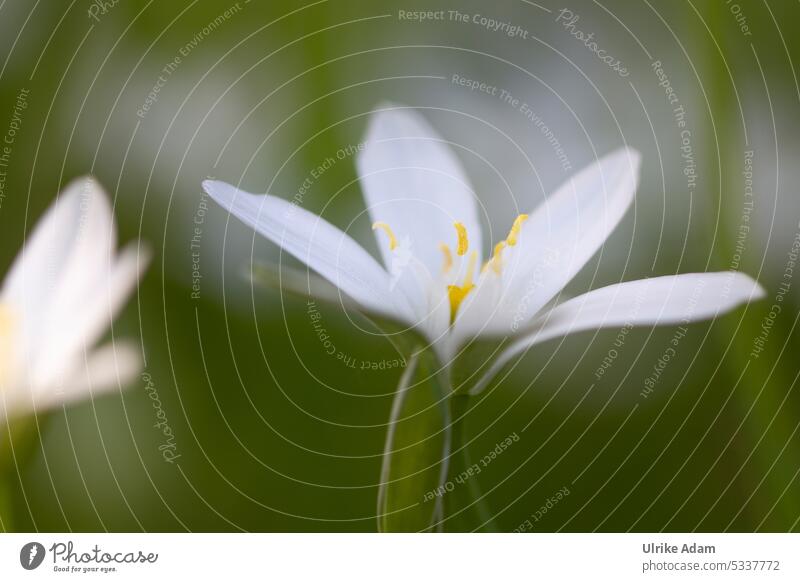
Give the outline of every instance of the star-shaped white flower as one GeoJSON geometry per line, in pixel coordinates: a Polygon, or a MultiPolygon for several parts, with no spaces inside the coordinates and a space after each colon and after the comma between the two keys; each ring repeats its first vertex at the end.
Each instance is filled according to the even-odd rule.
{"type": "Polygon", "coordinates": [[[135,286],[147,262],[148,253],[134,242],[117,254],[115,223],[107,197],[95,179],[86,177],[70,183],[39,222],[14,262],[0,289],[0,425],[12,417],[95,395],[124,385],[137,374],[141,367],[139,353],[133,343],[117,341],[95,348],[135,286]]]}
{"type": "Polygon", "coordinates": [[[253,195],[220,181],[206,180],[203,189],[226,209],[330,281],[366,311],[412,325],[432,343],[444,364],[457,357],[461,349],[477,338],[508,338],[502,351],[479,377],[473,378],[473,391],[479,390],[506,361],[537,343],[573,332],[626,325],[665,325],[708,319],[764,295],[760,286],[746,275],[733,272],[685,274],[614,284],[557,304],[562,289],[602,246],[632,203],[638,183],[640,154],[626,147],[599,159],[564,183],[534,211],[510,218],[506,237],[493,243],[486,259],[475,196],[464,171],[444,139],[415,110],[390,104],[373,113],[357,167],[385,268],[349,236],[320,217],[272,195],[253,195]]]}

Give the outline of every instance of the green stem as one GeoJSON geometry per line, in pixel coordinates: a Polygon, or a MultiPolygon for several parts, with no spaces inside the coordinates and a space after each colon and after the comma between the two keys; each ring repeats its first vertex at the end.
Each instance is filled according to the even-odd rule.
{"type": "Polygon", "coordinates": [[[405,532],[438,531],[442,525],[443,483],[447,476],[446,470],[450,451],[449,409],[446,404],[448,387],[444,378],[437,373],[438,365],[432,354],[417,351],[409,360],[408,368],[403,375],[395,395],[388,425],[378,496],[378,529],[385,532],[405,532]]]}
{"type": "Polygon", "coordinates": [[[469,405],[469,395],[455,394],[449,398],[451,430],[451,451],[448,475],[448,483],[453,484],[453,489],[445,495],[445,517],[448,531],[471,531],[475,530],[498,531],[490,510],[483,497],[476,472],[472,470],[473,464],[465,438],[465,428],[466,416],[469,405]]]}

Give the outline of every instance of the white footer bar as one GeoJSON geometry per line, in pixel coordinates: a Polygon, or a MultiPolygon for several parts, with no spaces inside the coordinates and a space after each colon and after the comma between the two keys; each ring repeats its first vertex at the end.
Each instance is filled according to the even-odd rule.
{"type": "Polygon", "coordinates": [[[448,534],[444,535],[296,534],[0,534],[0,580],[94,579],[115,580],[177,580],[187,576],[224,577],[228,580],[251,579],[284,580],[366,581],[481,580],[717,580],[722,581],[739,580],[800,581],[800,534],[448,534]]]}

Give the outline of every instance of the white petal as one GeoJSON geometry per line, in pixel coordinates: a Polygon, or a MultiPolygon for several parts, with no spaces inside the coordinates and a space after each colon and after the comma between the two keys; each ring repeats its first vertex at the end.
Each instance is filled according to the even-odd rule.
{"type": "Polygon", "coordinates": [[[354,300],[368,309],[408,321],[412,320],[406,301],[400,294],[391,292],[389,275],[371,255],[346,234],[320,217],[282,199],[268,195],[253,195],[220,181],[205,180],[202,187],[212,198],[242,221],[304,263],[335,285],[354,300]]]}
{"type": "Polygon", "coordinates": [[[57,405],[95,397],[108,392],[119,392],[131,383],[142,368],[140,352],[134,343],[126,341],[119,341],[99,347],[78,360],[78,365],[54,387],[36,394],[35,403],[37,411],[57,405]]]}
{"type": "Polygon", "coordinates": [[[524,323],[532,319],[540,309],[552,300],[600,248],[623,217],[633,200],[638,183],[641,154],[629,148],[623,148],[604,157],[581,171],[566,182],[523,223],[517,245],[507,250],[508,263],[504,268],[503,274],[507,287],[507,294],[498,312],[498,323],[507,327],[511,322],[524,323]]]}
{"type": "MultiPolygon", "coordinates": [[[[120,252],[118,257],[107,257],[99,264],[95,264],[93,273],[91,262],[87,260],[84,273],[73,273],[74,277],[61,283],[66,289],[59,293],[60,300],[54,304],[47,335],[39,340],[45,356],[39,359],[32,375],[35,384],[49,385],[58,379],[64,368],[90,350],[111,326],[114,319],[132,293],[149,262],[150,253],[147,247],[137,242],[129,244],[120,252]]],[[[117,254],[112,248],[106,252],[117,254]]]]}
{"type": "Polygon", "coordinates": [[[22,327],[19,331],[21,336],[20,356],[28,367],[35,368],[44,360],[53,365],[64,362],[64,353],[45,350],[44,342],[55,330],[65,328],[64,333],[73,333],[73,327],[81,321],[75,308],[85,306],[90,299],[89,292],[96,283],[98,273],[106,270],[115,253],[115,227],[108,201],[99,184],[93,178],[87,177],[73,181],[69,184],[39,222],[17,258],[4,284],[0,301],[7,303],[22,327]]]}
{"type": "MultiPolygon", "coordinates": [[[[357,167],[369,213],[373,221],[388,223],[399,239],[407,235],[413,243],[412,251],[433,276],[439,273],[443,265],[443,256],[438,246],[443,242],[456,249],[457,235],[453,224],[460,221],[467,229],[470,251],[477,250],[480,256],[482,249],[482,236],[475,198],[467,177],[458,160],[448,145],[420,114],[408,108],[387,104],[372,114],[370,121],[364,150],[358,156],[357,167]]],[[[378,243],[387,266],[391,264],[393,254],[383,233],[377,232],[378,243]]]]}
{"type": "Polygon", "coordinates": [[[451,343],[454,349],[472,337],[483,335],[511,335],[511,325],[502,315],[502,298],[505,290],[499,277],[488,268],[485,273],[481,274],[474,290],[466,297],[461,305],[456,319],[451,331],[451,343]]]}
{"type": "Polygon", "coordinates": [[[427,292],[426,315],[421,324],[423,332],[430,342],[432,346],[440,356],[441,361],[446,362],[451,359],[452,336],[450,324],[451,308],[447,287],[443,284],[432,283],[428,288],[427,292]]]}
{"type": "MultiPolygon", "coordinates": [[[[114,236],[113,224],[108,203],[96,181],[89,176],[72,181],[62,192],[38,222],[32,233],[25,242],[4,283],[3,296],[15,299],[29,297],[27,293],[36,293],[40,296],[48,296],[66,267],[70,265],[69,257],[77,245],[91,238],[86,235],[96,229],[102,232],[95,242],[102,242],[114,236]]],[[[39,307],[44,301],[31,301],[39,307]]]]}
{"type": "Polygon", "coordinates": [[[541,315],[534,323],[531,331],[514,342],[492,365],[489,371],[475,387],[472,392],[480,391],[496,373],[512,358],[536,344],[576,332],[610,327],[668,325],[683,324],[713,318],[750,301],[763,298],[765,293],[762,287],[747,275],[730,272],[673,275],[611,285],[574,298],[541,315]]]}

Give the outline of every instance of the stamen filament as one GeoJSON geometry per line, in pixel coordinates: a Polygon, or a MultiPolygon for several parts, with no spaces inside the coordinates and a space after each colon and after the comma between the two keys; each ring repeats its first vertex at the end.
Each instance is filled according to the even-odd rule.
{"type": "Polygon", "coordinates": [[[487,265],[491,265],[491,266],[495,273],[499,275],[501,273],[502,265],[502,257],[501,252],[505,249],[507,245],[506,241],[500,241],[495,245],[492,258],[487,265]]]}
{"type": "Polygon", "coordinates": [[[449,246],[444,243],[440,243],[439,246],[440,249],[444,255],[443,273],[448,273],[452,269],[453,265],[453,258],[451,250],[449,246]]]}
{"type": "Polygon", "coordinates": [[[470,256],[467,269],[467,272],[465,276],[465,284],[472,285],[474,276],[475,269],[477,261],[477,251],[473,251],[470,256]]]}

